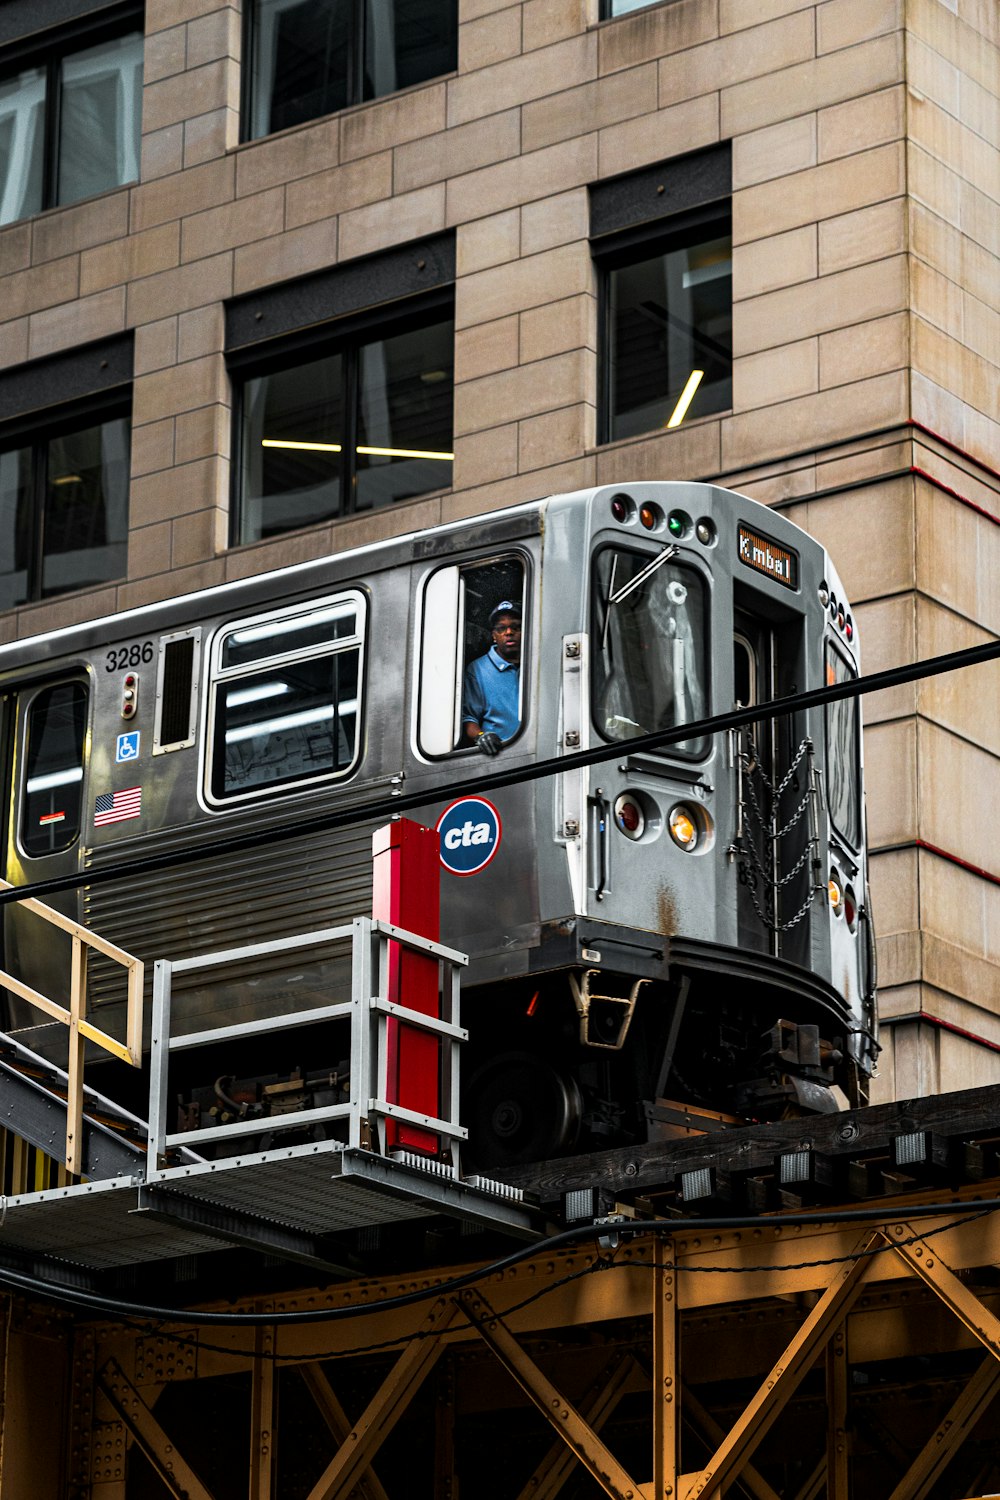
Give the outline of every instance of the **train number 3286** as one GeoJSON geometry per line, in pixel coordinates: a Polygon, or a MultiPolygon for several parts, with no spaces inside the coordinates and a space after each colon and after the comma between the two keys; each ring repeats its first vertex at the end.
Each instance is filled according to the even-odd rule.
{"type": "Polygon", "coordinates": [[[111,649],[107,652],[105,664],[107,673],[136,667],[153,662],[154,657],[154,647],[151,641],[135,642],[111,649]]]}

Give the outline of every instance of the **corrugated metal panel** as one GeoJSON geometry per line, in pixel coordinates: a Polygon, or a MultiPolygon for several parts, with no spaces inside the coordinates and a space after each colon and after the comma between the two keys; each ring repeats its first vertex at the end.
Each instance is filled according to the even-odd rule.
{"type": "MultiPolygon", "coordinates": [[[[307,834],[286,843],[136,877],[126,882],[94,886],[83,893],[86,925],[151,964],[155,958],[178,959],[253,942],[267,941],[335,924],[371,911],[372,871],[371,840],[374,824],[339,832],[307,834]]],[[[288,963],[279,956],[265,963],[258,959],[241,971],[231,967],[214,987],[215,1007],[232,1001],[234,986],[287,972],[288,963]]],[[[124,992],[120,969],[96,957],[90,967],[90,997],[96,1008],[120,1001],[124,992]]],[[[328,948],[314,955],[326,965],[313,976],[325,993],[331,982],[329,959],[341,957],[328,948]]],[[[292,972],[301,974],[304,963],[297,959],[292,972]]]]}

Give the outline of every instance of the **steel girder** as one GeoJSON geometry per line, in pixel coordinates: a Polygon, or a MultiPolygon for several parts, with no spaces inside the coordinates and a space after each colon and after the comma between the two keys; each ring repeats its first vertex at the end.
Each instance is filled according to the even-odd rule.
{"type": "MultiPolygon", "coordinates": [[[[588,1250],[542,1252],[497,1276],[485,1271],[475,1288],[451,1291],[444,1271],[421,1277],[431,1304],[382,1306],[414,1286],[413,1279],[360,1283],[281,1299],[284,1308],[368,1305],[366,1313],[343,1324],[235,1329],[207,1336],[183,1329],[198,1355],[179,1364],[173,1378],[194,1379],[238,1367],[250,1372],[251,1434],[248,1467],[254,1500],[281,1492],[281,1453],[275,1450],[275,1366],[295,1365],[336,1451],[328,1461],[319,1456],[307,1500],[329,1500],[355,1492],[368,1500],[387,1500],[394,1492],[375,1471],[384,1441],[446,1351],[466,1359],[477,1346],[505,1369],[547,1424],[553,1440],[520,1492],[553,1500],[581,1467],[614,1500],[705,1500],[735,1492],[775,1500],[777,1489],[752,1460],[812,1371],[823,1373],[826,1437],[795,1500],[849,1500],[851,1404],[847,1375],[856,1320],[883,1314],[857,1310],[862,1292],[891,1311],[893,1298],[912,1296],[915,1281],[947,1312],[952,1340],[938,1338],[943,1354],[979,1345],[986,1356],[948,1403],[892,1490],[891,1500],[921,1500],[941,1493],[941,1477],[1000,1389],[1000,1318],[967,1277],[1000,1262],[1000,1214],[974,1220],[888,1223],[859,1238],[856,1226],[825,1226],[805,1231],[775,1222],[765,1230],[700,1233],[693,1226],[637,1237],[598,1259],[588,1250]],[[727,1374],[721,1328],[740,1308],[751,1310],[761,1337],[781,1350],[748,1402],[728,1419],[681,1375],[687,1320],[696,1315],[719,1319],[718,1378],[727,1374]],[[384,1341],[396,1356],[354,1423],[334,1390],[336,1362],[384,1341]],[[574,1387],[557,1358],[561,1338],[570,1347],[586,1327],[639,1329],[640,1342],[614,1348],[574,1387]],[[605,1435],[640,1392],[648,1418],[645,1458],[623,1461],[605,1435]],[[710,1455],[697,1469],[680,1469],[681,1423],[710,1455]]],[[[100,1395],[173,1492],[213,1500],[177,1441],[167,1437],[135,1372],[137,1333],[108,1325],[95,1330],[100,1395]]],[[[463,1421],[451,1376],[451,1396],[436,1416],[434,1492],[446,1497],[455,1475],[455,1435],[463,1421]]],[[[886,1352],[905,1355],[903,1335],[886,1352]]],[[[102,1485],[101,1500],[120,1497],[102,1485]]]]}

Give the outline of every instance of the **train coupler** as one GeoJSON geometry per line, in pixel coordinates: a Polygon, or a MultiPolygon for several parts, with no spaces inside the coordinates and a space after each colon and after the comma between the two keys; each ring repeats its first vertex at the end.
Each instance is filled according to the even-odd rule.
{"type": "MultiPolygon", "coordinates": [[[[593,976],[598,976],[606,988],[615,979],[597,969],[586,969],[580,979],[573,972],[568,976],[579,1023],[579,1039],[582,1046],[605,1050],[620,1051],[625,1043],[639,995],[643,987],[652,981],[645,979],[634,980],[624,994],[598,993],[592,989],[593,976]]],[[[623,989],[627,982],[622,979],[623,989]]]]}

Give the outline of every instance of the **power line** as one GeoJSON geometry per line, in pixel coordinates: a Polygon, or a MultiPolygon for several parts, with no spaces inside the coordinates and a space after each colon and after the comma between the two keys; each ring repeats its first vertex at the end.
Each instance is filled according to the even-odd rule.
{"type": "Polygon", "coordinates": [[[499,769],[443,785],[373,800],[266,829],[233,835],[196,848],[174,849],[0,891],[0,906],[29,898],[43,898],[57,892],[126,879],[154,871],[226,856],[298,838],[307,829],[311,833],[335,831],[372,821],[384,821],[431,803],[444,803],[464,795],[478,794],[574,771],[622,757],[627,757],[823,706],[844,699],[858,697],[1000,658],[1000,641],[995,641],[764,703],[685,723],[674,728],[541,760],[507,770],[499,769]]]}
{"type": "MultiPolygon", "coordinates": [[[[676,1220],[625,1220],[575,1226],[459,1276],[426,1285],[393,1297],[325,1309],[239,1312],[176,1308],[133,1302],[66,1285],[0,1266],[0,1285],[39,1297],[120,1318],[230,1327],[288,1326],[334,1322],[413,1306],[488,1280],[526,1261],[581,1242],[647,1234],[672,1237],[718,1231],[876,1223],[945,1215],[955,1221],[928,1233],[939,1234],[961,1222],[1000,1210],[1000,1197],[970,1201],[899,1206],[881,1204],[876,1208],[815,1210],[787,1214],[676,1220]]],[[[854,1252],[849,1255],[803,1262],[803,1267],[818,1268],[857,1258],[854,1252]]],[[[706,1265],[680,1268],[723,1274],[748,1268],[706,1265]]],[[[767,1272],[770,1265],[749,1268],[767,1272]]]]}

